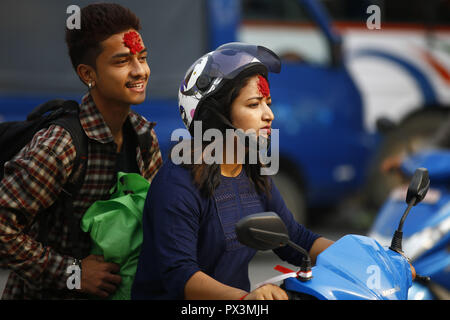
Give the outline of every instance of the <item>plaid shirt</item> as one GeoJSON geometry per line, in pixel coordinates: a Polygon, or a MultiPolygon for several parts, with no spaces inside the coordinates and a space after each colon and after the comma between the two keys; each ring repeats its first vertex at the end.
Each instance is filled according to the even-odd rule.
{"type": "MultiPolygon", "coordinates": [[[[89,234],[81,232],[80,243],[71,243],[69,235],[69,222],[61,215],[54,214],[49,216],[47,240],[48,245],[44,246],[36,240],[39,227],[36,222],[28,232],[24,233],[25,228],[32,222],[37,213],[51,206],[58,198],[62,188],[71,176],[76,156],[76,151],[69,132],[57,125],[53,125],[37,132],[30,143],[26,146],[10,161],[5,164],[5,175],[0,184],[0,268],[9,268],[11,272],[3,294],[2,299],[51,299],[74,298],[78,296],[74,290],[68,290],[66,283],[70,274],[66,273],[67,268],[73,261],[72,253],[75,247],[82,248],[83,256],[89,255],[91,243],[89,234]]],[[[76,218],[79,222],[84,213],[95,201],[108,199],[109,191],[116,181],[116,145],[110,130],[94,103],[91,96],[88,94],[83,97],[79,115],[82,126],[88,138],[88,154],[83,185],[73,202],[76,218]]],[[[128,118],[138,137],[138,146],[136,150],[136,158],[141,174],[150,181],[163,163],[156,135],[153,129],[155,123],[151,123],[141,116],[131,111],[128,118]]]]}

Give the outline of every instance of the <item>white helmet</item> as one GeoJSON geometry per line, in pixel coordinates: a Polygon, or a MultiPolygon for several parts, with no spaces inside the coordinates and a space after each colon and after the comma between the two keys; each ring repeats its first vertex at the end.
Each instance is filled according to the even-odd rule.
{"type": "Polygon", "coordinates": [[[281,68],[281,63],[279,57],[270,50],[262,46],[253,45],[236,42],[225,44],[199,58],[187,71],[179,89],[179,110],[184,124],[191,133],[191,124],[198,114],[202,103],[206,97],[210,96],[219,91],[226,81],[234,78],[243,71],[255,66],[262,66],[266,76],[268,72],[280,73],[281,68]]]}

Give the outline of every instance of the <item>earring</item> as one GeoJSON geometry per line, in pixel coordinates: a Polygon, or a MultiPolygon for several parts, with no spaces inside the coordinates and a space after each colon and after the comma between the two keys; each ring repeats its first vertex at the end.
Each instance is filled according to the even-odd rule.
{"type": "Polygon", "coordinates": [[[93,81],[88,83],[88,88],[91,89],[93,88],[95,84],[93,84],[93,81]]]}

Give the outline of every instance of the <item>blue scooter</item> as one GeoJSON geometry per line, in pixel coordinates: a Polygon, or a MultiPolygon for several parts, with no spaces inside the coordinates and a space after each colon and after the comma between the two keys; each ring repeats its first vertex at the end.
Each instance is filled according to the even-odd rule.
{"type": "Polygon", "coordinates": [[[299,271],[289,273],[268,282],[283,280],[282,288],[287,292],[290,299],[351,300],[359,299],[382,300],[406,300],[413,281],[417,277],[414,269],[402,251],[402,231],[405,220],[412,207],[421,201],[425,196],[429,187],[428,171],[423,168],[418,168],[411,181],[406,198],[407,208],[401,217],[398,227],[393,236],[390,247],[383,247],[375,240],[366,236],[352,235],[344,236],[318,255],[315,266],[311,266],[311,261],[308,252],[290,240],[286,227],[280,217],[273,212],[250,215],[240,220],[236,226],[237,239],[245,245],[258,250],[272,250],[281,246],[288,245],[301,252],[304,257],[299,271]]]}
{"type": "MultiPolygon", "coordinates": [[[[450,299],[450,190],[450,150],[428,149],[416,153],[410,156],[403,161],[399,169],[405,177],[410,177],[416,168],[422,166],[428,168],[432,185],[426,197],[416,209],[413,216],[405,223],[403,231],[405,239],[404,244],[404,252],[410,259],[417,272],[429,276],[414,282],[409,290],[408,299],[415,300],[444,299],[450,299]]],[[[405,187],[399,187],[394,190],[381,208],[373,225],[368,235],[383,245],[387,244],[393,232],[393,222],[399,219],[399,211],[403,205],[402,200],[405,193],[405,187]]]]}

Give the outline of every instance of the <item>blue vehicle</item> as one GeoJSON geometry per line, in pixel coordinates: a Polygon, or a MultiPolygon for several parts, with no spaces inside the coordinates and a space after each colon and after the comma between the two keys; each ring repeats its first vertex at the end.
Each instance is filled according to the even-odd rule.
{"type": "MultiPolygon", "coordinates": [[[[421,282],[415,282],[409,292],[408,298],[413,300],[432,299],[450,299],[450,253],[448,249],[450,244],[450,195],[449,191],[450,181],[450,151],[438,149],[426,149],[412,155],[404,160],[400,169],[403,174],[408,177],[412,175],[414,168],[425,166],[429,169],[431,187],[425,199],[415,210],[414,215],[405,223],[403,231],[405,239],[404,246],[405,253],[411,260],[418,273],[426,275],[431,278],[421,282]]],[[[399,210],[404,203],[400,200],[404,195],[404,188],[399,188],[393,191],[379,212],[373,226],[370,231],[369,236],[385,244],[394,231],[392,223],[399,219],[399,210]]]]}
{"type": "MultiPolygon", "coordinates": [[[[285,245],[289,245],[303,253],[304,258],[299,271],[290,273],[270,280],[266,283],[274,281],[284,280],[282,286],[292,299],[347,300],[406,300],[414,279],[424,279],[425,277],[417,275],[414,268],[403,253],[402,244],[402,232],[404,223],[412,207],[421,201],[428,191],[429,183],[428,173],[426,169],[420,168],[416,172],[409,186],[406,198],[408,206],[404,212],[404,204],[400,211],[402,215],[389,247],[383,247],[375,240],[366,236],[350,235],[344,236],[317,256],[316,264],[313,268],[307,251],[290,241],[285,225],[275,213],[266,213],[250,215],[240,220],[236,226],[236,232],[240,242],[255,249],[264,250],[274,249],[285,245]]],[[[393,222],[393,226],[397,225],[398,220],[393,222]]]]}
{"type": "MultiPolygon", "coordinates": [[[[342,58],[341,39],[334,29],[319,2],[314,0],[292,0],[295,6],[313,28],[322,54],[306,53],[301,57],[297,55],[293,58],[282,52],[277,52],[283,59],[281,74],[270,77],[274,113],[276,117],[272,127],[280,130],[280,170],[274,178],[288,206],[298,221],[306,223],[306,208],[329,207],[364,184],[368,164],[377,144],[377,135],[367,132],[363,125],[363,108],[361,95],[350,75],[342,58]],[[318,56],[322,57],[319,62],[313,59],[318,56]]],[[[158,124],[155,128],[163,155],[166,160],[172,143],[171,135],[174,130],[183,126],[178,109],[176,93],[187,66],[196,58],[226,42],[241,41],[259,42],[265,39],[246,38],[245,23],[255,16],[258,2],[247,0],[208,0],[189,2],[178,0],[168,2],[118,1],[138,14],[144,23],[142,34],[150,53],[149,63],[152,73],[149,84],[148,101],[134,108],[141,114],[158,124]]],[[[9,5],[8,13],[0,18],[0,31],[13,29],[19,34],[11,39],[6,32],[0,34],[0,40],[8,44],[0,54],[0,120],[7,121],[22,119],[36,106],[47,100],[61,98],[80,100],[84,91],[71,66],[61,34],[61,26],[55,22],[58,14],[67,17],[65,4],[47,0],[41,0],[38,7],[33,1],[9,5]],[[35,16],[40,17],[39,32],[48,35],[36,49],[35,22],[25,17],[24,7],[29,7],[35,16]],[[31,53],[39,50],[39,59],[33,59],[31,53]]],[[[279,6],[281,2],[271,1],[266,11],[272,6],[279,6]]],[[[314,50],[315,45],[306,45],[314,50]]]]}

